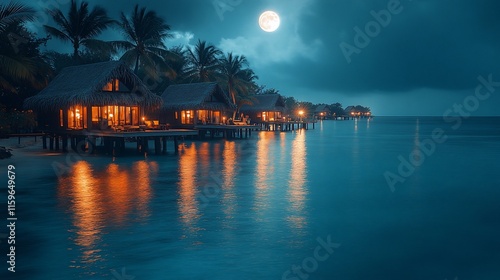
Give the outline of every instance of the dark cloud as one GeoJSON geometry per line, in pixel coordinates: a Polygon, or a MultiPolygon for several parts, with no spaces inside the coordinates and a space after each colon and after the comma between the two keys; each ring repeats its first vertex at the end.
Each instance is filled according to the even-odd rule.
{"type": "MultiPolygon", "coordinates": [[[[368,94],[375,92],[379,95],[398,96],[398,100],[404,100],[404,96],[423,89],[431,89],[450,93],[471,90],[477,83],[477,76],[492,74],[500,81],[500,16],[500,1],[490,0],[400,0],[400,13],[391,15],[390,23],[371,39],[369,44],[350,56],[351,62],[347,61],[339,45],[343,42],[355,46],[355,27],[362,29],[374,19],[372,13],[387,9],[388,4],[397,0],[293,0],[287,1],[213,0],[159,1],[147,0],[140,3],[162,15],[175,31],[193,34],[192,43],[199,38],[210,42],[227,50],[244,51],[263,83],[279,89],[287,95],[295,95],[300,99],[333,99],[332,96],[344,96],[364,98],[368,94]],[[274,9],[282,15],[282,26],[275,34],[265,34],[259,30],[256,23],[258,14],[266,9],[274,9]],[[225,3],[231,8],[221,14],[214,6],[214,1],[225,3]]],[[[127,14],[134,6],[126,1],[103,1],[90,0],[91,5],[98,4],[104,6],[116,18],[122,10],[127,14]]],[[[120,35],[110,30],[102,37],[113,38],[120,35]]],[[[30,2],[30,6],[39,7],[43,5],[30,2]]]]}
{"type": "Polygon", "coordinates": [[[403,8],[401,13],[392,16],[390,23],[380,31],[360,53],[351,55],[352,62],[348,64],[339,46],[342,41],[354,46],[354,38],[356,32],[352,29],[357,26],[363,29],[373,18],[371,11],[377,12],[386,7],[388,1],[370,1],[370,5],[362,5],[365,1],[339,1],[343,4],[318,1],[316,11],[318,20],[309,29],[303,28],[302,33],[306,39],[321,35],[328,47],[321,55],[324,56],[323,63],[311,63],[308,67],[315,70],[312,84],[321,89],[335,89],[354,92],[359,91],[382,90],[399,92],[419,88],[460,89],[469,88],[475,85],[477,75],[498,72],[499,48],[499,21],[491,11],[499,11],[499,3],[492,1],[481,1],[461,4],[456,1],[414,1],[400,1],[403,8]],[[321,78],[329,75],[328,79],[321,78]]]}

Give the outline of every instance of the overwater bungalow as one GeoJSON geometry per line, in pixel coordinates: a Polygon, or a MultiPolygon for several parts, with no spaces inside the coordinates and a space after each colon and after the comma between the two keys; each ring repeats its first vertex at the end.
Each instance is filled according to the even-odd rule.
{"type": "Polygon", "coordinates": [[[355,106],[349,106],[345,108],[344,111],[346,115],[345,117],[350,118],[355,118],[359,117],[359,112],[357,112],[355,106]]]}
{"type": "Polygon", "coordinates": [[[39,126],[46,131],[89,130],[105,130],[117,127],[136,126],[142,125],[145,109],[159,108],[162,102],[160,97],[150,92],[140,79],[124,63],[117,61],[99,63],[68,67],[63,69],[46,88],[33,97],[26,99],[24,106],[35,111],[38,116],[39,126]]]}
{"type": "Polygon", "coordinates": [[[191,84],[185,84],[171,85],[165,90],[161,96],[163,103],[157,115],[159,119],[160,123],[169,123],[172,127],[187,128],[192,128],[197,125],[206,124],[219,124],[223,123],[230,117],[236,108],[225,92],[221,88],[217,83],[195,83],[191,84]]]}
{"type": "Polygon", "coordinates": [[[324,104],[319,104],[321,105],[316,106],[314,113],[315,117],[322,120],[324,119],[328,119],[330,117],[331,113],[330,109],[329,109],[328,105],[324,104]]]}
{"type": "Polygon", "coordinates": [[[245,104],[240,108],[240,112],[245,115],[248,115],[252,123],[261,123],[283,121],[283,115],[285,111],[285,104],[284,100],[282,96],[278,94],[264,94],[262,95],[256,95],[253,104],[245,104]]]}

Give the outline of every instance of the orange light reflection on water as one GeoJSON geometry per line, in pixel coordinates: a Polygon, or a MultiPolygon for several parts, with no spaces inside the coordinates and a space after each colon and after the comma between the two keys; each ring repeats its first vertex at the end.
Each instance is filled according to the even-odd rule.
{"type": "Polygon", "coordinates": [[[196,145],[193,144],[188,147],[186,146],[182,146],[179,152],[180,154],[178,171],[180,179],[179,184],[179,197],[178,202],[181,220],[191,233],[199,231],[199,229],[195,226],[199,216],[199,207],[196,199],[197,189],[197,168],[198,162],[196,145]]]}
{"type": "MultiPolygon", "coordinates": [[[[73,166],[74,172],[70,179],[70,185],[73,185],[72,197],[74,220],[74,224],[77,229],[77,235],[75,242],[78,246],[90,248],[94,246],[96,240],[100,238],[101,230],[103,226],[103,208],[100,199],[96,199],[95,187],[99,185],[99,182],[93,176],[94,172],[90,164],[84,161],[80,161],[73,166]]],[[[92,250],[85,253],[86,259],[91,258],[91,254],[92,250]]]]}
{"type": "Polygon", "coordinates": [[[131,193],[129,181],[129,175],[127,171],[123,170],[119,170],[119,166],[116,164],[110,164],[107,168],[106,172],[109,176],[106,176],[106,184],[108,187],[106,188],[108,201],[109,201],[109,207],[108,211],[112,211],[114,215],[114,221],[118,224],[123,224],[130,209],[131,205],[129,200],[130,200],[131,193]]]}
{"type": "Polygon", "coordinates": [[[297,133],[292,143],[291,156],[291,167],[288,194],[288,198],[291,208],[291,213],[287,218],[292,228],[299,229],[303,229],[307,224],[305,216],[305,200],[307,193],[306,187],[307,177],[307,161],[306,140],[305,142],[306,133],[297,133]]]}
{"type": "Polygon", "coordinates": [[[111,163],[101,170],[97,170],[85,161],[79,161],[73,165],[67,176],[61,176],[58,182],[58,199],[71,215],[74,228],[75,237],[70,237],[74,244],[82,248],[81,263],[89,263],[98,261],[102,259],[96,246],[101,240],[102,231],[105,226],[119,226],[126,225],[133,213],[143,218],[148,215],[147,206],[151,198],[150,177],[157,173],[158,167],[156,163],[141,161],[135,163],[131,169],[121,167],[115,163],[111,163]]]}
{"type": "Polygon", "coordinates": [[[237,160],[236,151],[236,143],[227,141],[225,143],[223,154],[223,186],[213,186],[216,187],[222,187],[223,197],[224,212],[226,216],[226,220],[232,219],[235,210],[236,202],[236,196],[234,190],[234,181],[236,174],[238,164],[237,160]]]}
{"type": "Polygon", "coordinates": [[[274,173],[274,167],[270,159],[269,154],[269,144],[271,140],[275,137],[275,133],[261,132],[259,135],[259,141],[257,142],[256,171],[256,188],[255,205],[254,207],[256,211],[262,211],[269,206],[267,200],[269,193],[269,177],[274,173]]]}

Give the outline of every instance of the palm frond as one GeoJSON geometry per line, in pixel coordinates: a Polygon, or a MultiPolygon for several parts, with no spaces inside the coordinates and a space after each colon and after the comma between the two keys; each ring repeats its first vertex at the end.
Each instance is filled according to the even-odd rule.
{"type": "Polygon", "coordinates": [[[0,5],[0,32],[3,32],[7,27],[9,25],[16,22],[21,22],[30,21],[34,20],[35,16],[35,10],[22,4],[10,2],[9,4],[5,5],[4,4],[0,5]]]}
{"type": "Polygon", "coordinates": [[[109,42],[104,41],[96,39],[86,39],[82,41],[82,44],[90,50],[105,52],[112,54],[116,53],[116,50],[113,45],[109,42]]]}
{"type": "Polygon", "coordinates": [[[67,35],[67,34],[56,28],[50,26],[44,25],[44,28],[47,33],[63,41],[72,41],[72,38],[67,35]]]}
{"type": "Polygon", "coordinates": [[[27,80],[31,82],[34,80],[34,76],[35,68],[32,60],[26,57],[11,57],[3,55],[0,55],[0,74],[5,75],[21,80],[27,80]]]}

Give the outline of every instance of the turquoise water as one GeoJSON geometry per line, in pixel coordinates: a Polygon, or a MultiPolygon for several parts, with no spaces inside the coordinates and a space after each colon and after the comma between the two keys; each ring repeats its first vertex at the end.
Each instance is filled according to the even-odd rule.
{"type": "MultiPolygon", "coordinates": [[[[294,132],[260,132],[249,139],[232,141],[184,142],[178,155],[139,157],[131,156],[114,159],[110,157],[48,154],[36,148],[19,150],[11,160],[1,162],[3,171],[6,164],[15,164],[17,173],[16,274],[6,272],[6,239],[2,239],[2,279],[202,279],[483,279],[500,279],[500,167],[500,118],[475,118],[466,120],[456,129],[439,118],[408,118],[378,117],[370,120],[348,121],[323,121],[313,130],[294,132]],[[432,138],[433,132],[442,131],[441,136],[432,138]],[[398,180],[387,181],[387,173],[398,180]]],[[[2,208],[8,208],[3,199],[2,208]]]]}

